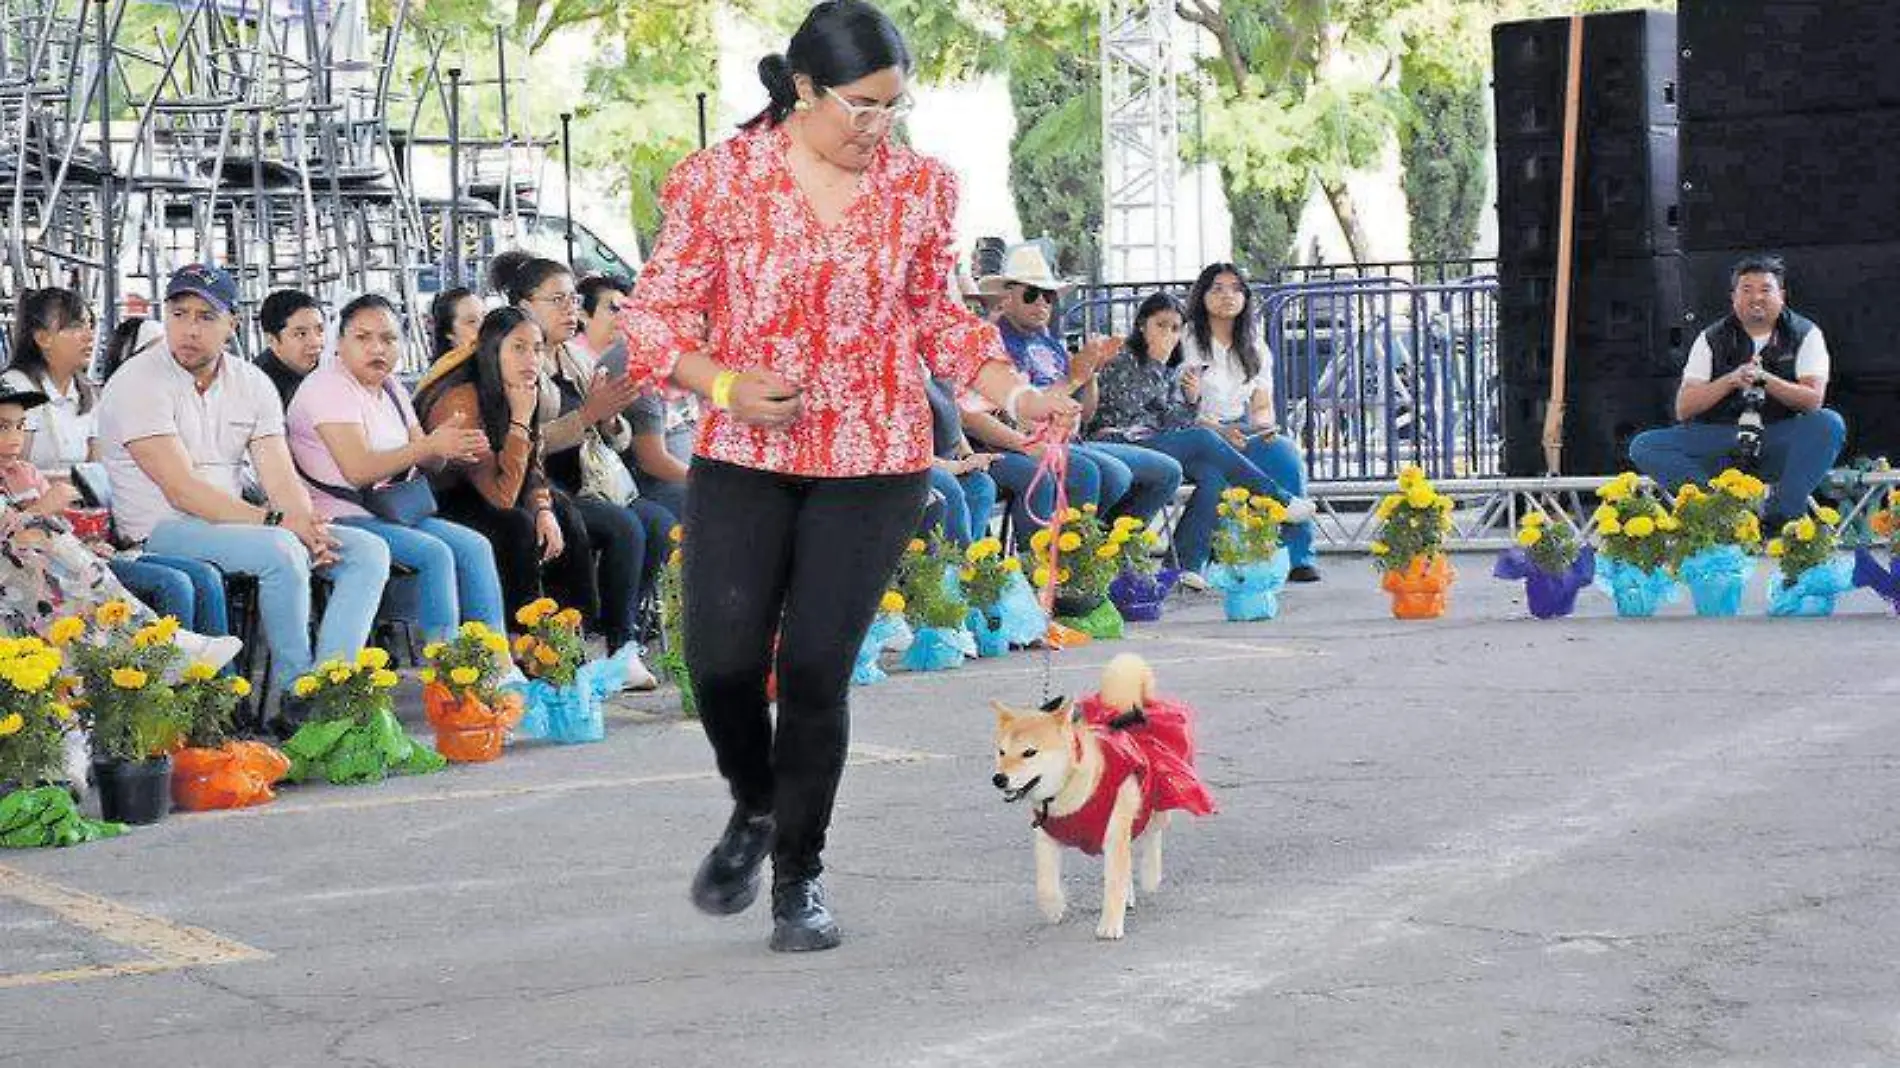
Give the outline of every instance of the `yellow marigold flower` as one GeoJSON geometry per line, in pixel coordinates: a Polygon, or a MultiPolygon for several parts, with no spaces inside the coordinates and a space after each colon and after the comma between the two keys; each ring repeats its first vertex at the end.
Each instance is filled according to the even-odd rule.
{"type": "Polygon", "coordinates": [[[230,689],[233,694],[240,698],[248,697],[252,691],[252,687],[249,681],[241,676],[231,680],[230,689]]]}
{"type": "Polygon", "coordinates": [[[926,542],[922,539],[912,538],[907,546],[907,551],[913,553],[921,553],[925,551],[927,547],[926,542]]]}
{"type": "Polygon", "coordinates": [[[516,638],[514,645],[514,650],[517,655],[525,656],[531,653],[537,641],[531,635],[523,634],[516,638]]]}
{"type": "Polygon", "coordinates": [[[1376,556],[1383,556],[1388,554],[1390,550],[1388,545],[1384,542],[1374,540],[1369,547],[1370,551],[1376,556]]]}
{"type": "Polygon", "coordinates": [[[70,616],[56,621],[49,630],[49,639],[54,646],[64,646],[84,635],[86,630],[86,622],[82,617],[70,616]]]}
{"type": "Polygon", "coordinates": [[[671,526],[668,532],[668,537],[670,542],[677,544],[681,542],[683,538],[683,527],[678,524],[671,526]]]}
{"type": "Polygon", "coordinates": [[[578,629],[581,624],[581,615],[577,609],[569,608],[563,610],[555,615],[554,620],[556,625],[566,629],[578,629]]]}
{"type": "Polygon", "coordinates": [[[430,684],[435,682],[437,678],[437,672],[432,668],[425,668],[419,672],[419,679],[425,684],[430,684]]]}
{"type": "Polygon", "coordinates": [[[683,559],[683,555],[681,550],[676,548],[669,553],[667,563],[669,567],[677,568],[681,566],[683,559]]]}
{"type": "Polygon", "coordinates": [[[307,698],[316,692],[322,683],[314,676],[306,675],[297,679],[293,686],[293,695],[302,698],[307,698]]]}
{"type": "Polygon", "coordinates": [[[218,670],[209,663],[198,661],[187,666],[181,674],[183,680],[189,682],[199,682],[208,681],[216,676],[218,670]]]}
{"type": "Polygon", "coordinates": [[[118,600],[112,600],[101,605],[94,616],[101,627],[114,627],[122,625],[130,619],[131,613],[130,607],[126,602],[118,600]]]}
{"type": "Polygon", "coordinates": [[[1152,548],[1160,546],[1161,540],[1161,536],[1157,531],[1149,530],[1143,533],[1142,541],[1145,545],[1152,548]]]}
{"type": "Polygon", "coordinates": [[[1125,544],[1131,540],[1133,536],[1133,532],[1126,530],[1115,530],[1109,534],[1106,543],[1110,545],[1119,546],[1125,544]]]}
{"type": "Polygon", "coordinates": [[[1005,572],[1014,573],[1020,572],[1022,567],[1020,559],[1012,555],[1003,558],[1000,565],[1005,572]]]}
{"type": "MultiPolygon", "coordinates": [[[[1744,517],[1735,524],[1734,533],[1737,538],[1744,541],[1755,541],[1760,539],[1761,529],[1758,517],[1751,514],[1744,517]]],[[[1812,524],[1812,520],[1804,518],[1803,522],[1812,524]]]]}
{"type": "Polygon", "coordinates": [[[353,672],[349,669],[343,668],[340,668],[329,671],[327,675],[328,680],[334,685],[341,685],[350,681],[353,676],[353,672]]]}
{"type": "Polygon", "coordinates": [[[1526,514],[1523,519],[1523,526],[1527,528],[1539,528],[1544,526],[1548,522],[1548,517],[1542,512],[1533,511],[1526,514]]]}
{"type": "Polygon", "coordinates": [[[1217,515],[1224,518],[1231,514],[1231,508],[1229,504],[1222,502],[1216,505],[1216,511],[1217,515]]]}
{"type": "Polygon", "coordinates": [[[113,670],[111,674],[111,682],[118,688],[129,690],[141,689],[148,684],[149,677],[145,672],[137,668],[121,667],[113,670]]]}
{"type": "Polygon", "coordinates": [[[1640,539],[1649,537],[1656,532],[1656,523],[1651,517],[1644,515],[1633,518],[1623,525],[1625,532],[1631,537],[1640,539]]]}
{"type": "Polygon", "coordinates": [[[1245,503],[1252,495],[1245,487],[1235,486],[1229,488],[1222,493],[1222,500],[1235,504],[1245,503]]]}
{"type": "Polygon", "coordinates": [[[1900,508],[1900,489],[1889,491],[1887,502],[1889,507],[1894,508],[1900,508]]]}
{"type": "Polygon", "coordinates": [[[1082,506],[1082,513],[1089,515],[1096,514],[1098,507],[1094,502],[1086,503],[1082,506]]]}
{"type": "Polygon", "coordinates": [[[1807,542],[1813,541],[1819,533],[1818,527],[1813,518],[1809,517],[1803,517],[1797,522],[1796,536],[1800,541],[1807,542]]]}
{"type": "Polygon", "coordinates": [[[439,658],[445,650],[445,645],[441,642],[432,642],[424,646],[423,652],[423,656],[427,659],[433,660],[439,658]]]}
{"type": "Polygon", "coordinates": [[[887,614],[898,614],[905,611],[907,604],[906,600],[902,594],[894,590],[887,590],[880,599],[880,612],[887,614]]]}
{"type": "Polygon", "coordinates": [[[1284,522],[1287,515],[1287,510],[1280,502],[1270,500],[1268,505],[1264,510],[1265,518],[1270,521],[1276,523],[1284,522]]]}
{"type": "Polygon", "coordinates": [[[1066,583],[1070,581],[1072,576],[1070,569],[1066,568],[1062,568],[1059,572],[1057,578],[1058,583],[1066,583]]]}
{"type": "Polygon", "coordinates": [[[1544,536],[1543,531],[1538,526],[1525,526],[1517,535],[1516,539],[1519,545],[1527,548],[1532,547],[1540,543],[1544,536]]]}
{"type": "Polygon", "coordinates": [[[483,645],[488,651],[497,656],[505,656],[508,652],[509,646],[505,636],[491,632],[483,640],[483,645]]]}
{"type": "Polygon", "coordinates": [[[1831,526],[1839,524],[1841,516],[1837,510],[1828,506],[1819,506],[1816,510],[1817,517],[1823,522],[1831,526]]]}
{"type": "Polygon", "coordinates": [[[1030,542],[1031,549],[1038,553],[1046,552],[1051,541],[1052,535],[1049,529],[1045,527],[1036,531],[1031,535],[1030,542]]]}
{"type": "Polygon", "coordinates": [[[0,720],[0,737],[6,737],[17,733],[23,729],[25,724],[23,716],[16,712],[0,720]]]}
{"type": "Polygon", "coordinates": [[[967,582],[973,581],[976,576],[976,572],[974,568],[966,566],[959,569],[959,576],[962,581],[967,582]]]}
{"type": "Polygon", "coordinates": [[[516,621],[523,626],[531,628],[537,626],[546,614],[539,610],[538,603],[531,603],[521,607],[516,614],[516,621]]]}
{"type": "Polygon", "coordinates": [[[1597,531],[1604,536],[1623,534],[1623,526],[1619,520],[1613,517],[1599,522],[1597,531]]]}
{"type": "Polygon", "coordinates": [[[1257,494],[1250,497],[1249,503],[1253,509],[1264,510],[1272,502],[1272,498],[1262,494],[1257,494]]]}
{"type": "Polygon", "coordinates": [[[1095,549],[1095,556],[1100,559],[1107,560],[1113,559],[1120,555],[1120,551],[1119,546],[1113,543],[1105,543],[1095,549]]]}
{"type": "Polygon", "coordinates": [[[1050,575],[1047,568],[1039,566],[1035,568],[1032,574],[1033,583],[1037,586],[1048,586],[1050,575]]]}
{"type": "Polygon", "coordinates": [[[1136,531],[1146,526],[1143,520],[1132,516],[1121,516],[1114,521],[1113,528],[1117,530],[1136,531]]]}
{"type": "MultiPolygon", "coordinates": [[[[380,647],[367,647],[359,651],[356,657],[356,667],[374,670],[385,668],[389,662],[389,654],[380,647]]],[[[478,623],[464,624],[462,634],[468,637],[482,637],[487,631],[478,623]],[[472,633],[467,629],[471,626],[481,628],[480,633],[472,633]]]]}
{"type": "Polygon", "coordinates": [[[1064,532],[1058,542],[1059,547],[1062,552],[1073,552],[1079,549],[1083,543],[1080,535],[1073,532],[1064,532]]]}
{"type": "Polygon", "coordinates": [[[1622,502],[1630,496],[1630,491],[1626,485],[1619,481],[1612,481],[1599,488],[1596,492],[1600,499],[1613,504],[1622,502]]]}
{"type": "Polygon", "coordinates": [[[1782,538],[1776,538],[1771,540],[1767,543],[1766,550],[1767,554],[1771,557],[1778,558],[1785,555],[1785,544],[1782,538]]]}
{"type": "Polygon", "coordinates": [[[536,649],[534,655],[536,661],[547,666],[554,666],[560,662],[560,653],[550,644],[541,644],[536,649]]]}
{"type": "Polygon", "coordinates": [[[1442,513],[1448,513],[1455,507],[1455,503],[1453,499],[1446,495],[1438,495],[1434,502],[1435,507],[1442,513]]]}
{"type": "Polygon", "coordinates": [[[1402,489],[1408,490],[1414,486],[1422,484],[1426,481],[1423,469],[1414,464],[1407,464],[1401,469],[1398,480],[1402,489]]]}
{"type": "Polygon", "coordinates": [[[138,648],[150,648],[163,642],[162,633],[155,625],[149,625],[135,632],[132,641],[133,645],[138,648]]]}
{"type": "Polygon", "coordinates": [[[1404,496],[1397,494],[1391,494],[1381,499],[1376,510],[1376,518],[1382,521],[1390,517],[1404,501],[1404,496]]]}
{"type": "Polygon", "coordinates": [[[480,672],[475,668],[464,666],[452,669],[450,673],[450,679],[454,684],[465,687],[474,685],[480,679],[480,672]]]}
{"type": "Polygon", "coordinates": [[[383,689],[393,688],[399,684],[400,678],[397,673],[386,669],[377,669],[371,674],[370,681],[373,687],[383,689]]]}
{"type": "Polygon", "coordinates": [[[15,687],[23,693],[38,693],[48,687],[53,682],[53,672],[42,665],[30,665],[15,669],[12,681],[15,687]]]}
{"type": "Polygon", "coordinates": [[[1656,522],[1657,529],[1666,532],[1674,532],[1680,529],[1681,521],[1673,515],[1665,513],[1657,517],[1656,522]]]}
{"type": "Polygon", "coordinates": [[[1405,502],[1415,509],[1426,509],[1435,507],[1437,495],[1428,485],[1420,484],[1414,486],[1405,493],[1405,502]]]}

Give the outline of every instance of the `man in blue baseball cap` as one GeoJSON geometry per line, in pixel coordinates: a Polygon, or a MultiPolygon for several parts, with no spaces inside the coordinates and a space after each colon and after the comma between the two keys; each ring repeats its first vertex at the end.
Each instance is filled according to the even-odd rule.
{"type": "MultiPolygon", "coordinates": [[[[327,524],[317,513],[288,453],[283,404],[263,370],[226,353],[236,326],[237,287],[226,271],[195,264],[177,271],[166,286],[163,313],[165,344],[126,362],[109,381],[98,404],[99,440],[113,491],[113,507],[119,535],[155,554],[206,560],[224,571],[256,576],[263,627],[280,686],[286,689],[318,659],[350,658],[366,644],[389,569],[387,543],[364,530],[327,524]],[[316,570],[331,578],[333,592],[311,642],[310,576],[316,570]],[[261,506],[242,497],[241,473],[248,460],[267,499],[261,506]]],[[[294,728],[298,710],[280,706],[281,729],[294,728]]]]}

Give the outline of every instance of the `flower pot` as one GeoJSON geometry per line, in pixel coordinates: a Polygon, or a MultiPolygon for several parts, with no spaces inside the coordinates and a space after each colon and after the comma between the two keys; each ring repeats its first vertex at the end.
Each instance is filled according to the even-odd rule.
{"type": "Polygon", "coordinates": [[[973,635],[978,658],[994,658],[1006,655],[1010,644],[1005,633],[999,607],[991,606],[987,608],[971,608],[967,614],[965,627],[973,635]]]}
{"type": "Polygon", "coordinates": [[[1124,637],[1124,621],[1112,602],[1104,598],[1093,609],[1083,616],[1074,617],[1064,616],[1060,618],[1061,623],[1096,640],[1115,640],[1124,637]]]}
{"type": "Polygon", "coordinates": [[[1661,607],[1675,600],[1681,594],[1676,578],[1665,569],[1645,570],[1620,559],[1605,557],[1599,564],[1596,583],[1612,597],[1618,616],[1625,618],[1646,618],[1654,616],[1661,607]]]}
{"type": "Polygon", "coordinates": [[[1755,563],[1739,546],[1723,545],[1703,550],[1685,559],[1678,569],[1683,582],[1689,587],[1697,615],[1707,617],[1730,617],[1739,615],[1747,584],[1755,563]]]}
{"type": "Polygon", "coordinates": [[[136,825],[152,824],[164,818],[171,808],[170,784],[172,763],[169,755],[142,761],[93,760],[92,770],[100,801],[102,816],[108,821],[136,825]]]}
{"type": "Polygon", "coordinates": [[[387,706],[370,710],[364,723],[346,719],[305,722],[282,748],[292,763],[286,780],[299,783],[319,776],[336,785],[377,782],[392,774],[422,774],[440,770],[446,763],[439,754],[416,743],[408,736],[387,706]]]}
{"type": "Polygon", "coordinates": [[[1891,559],[1885,566],[1881,564],[1870,549],[1862,547],[1855,550],[1851,576],[1854,586],[1871,589],[1889,603],[1896,613],[1900,613],[1900,558],[1891,559]]]}
{"type": "Polygon", "coordinates": [[[1852,589],[1855,583],[1854,564],[1846,559],[1838,559],[1807,569],[1791,583],[1778,573],[1771,585],[1768,615],[1775,617],[1825,617],[1833,614],[1838,596],[1852,589]]]}
{"type": "Polygon", "coordinates": [[[1402,569],[1385,572],[1380,584],[1391,596],[1393,617],[1403,620],[1435,619],[1442,616],[1447,608],[1449,588],[1456,574],[1447,557],[1441,554],[1429,558],[1415,557],[1402,569]]]}
{"type": "Polygon", "coordinates": [[[1049,626],[1049,618],[1029,581],[1018,572],[1009,576],[996,607],[1003,637],[1012,646],[1025,648],[1043,641],[1049,626]]]}
{"type": "Polygon", "coordinates": [[[0,848],[29,848],[70,846],[122,834],[126,829],[124,823],[87,820],[81,815],[70,791],[63,785],[53,784],[19,789],[18,784],[0,784],[0,848]]]}
{"type": "Polygon", "coordinates": [[[519,694],[505,693],[497,695],[492,705],[472,692],[465,691],[459,696],[438,681],[425,685],[423,695],[426,716],[435,731],[436,751],[451,762],[470,763],[492,761],[500,757],[507,733],[523,716],[523,701],[519,694]]]}
{"type": "Polygon", "coordinates": [[[173,806],[179,811],[204,811],[240,808],[266,803],[275,798],[273,786],[289,772],[291,762],[280,752],[264,743],[232,741],[218,748],[183,748],[172,757],[171,792],[173,806]]]}
{"type": "Polygon", "coordinates": [[[932,627],[918,627],[914,639],[905,651],[902,664],[909,671],[938,671],[959,668],[966,659],[976,656],[975,640],[969,632],[960,628],[932,627]]]}
{"type": "Polygon", "coordinates": [[[1502,554],[1494,569],[1494,576],[1508,580],[1522,580],[1525,584],[1527,606],[1533,617],[1540,619],[1562,618],[1573,614],[1578,592],[1591,583],[1595,575],[1595,558],[1593,548],[1585,546],[1568,569],[1558,574],[1549,573],[1538,566],[1524,549],[1514,548],[1502,554]]]}
{"type": "Polygon", "coordinates": [[[1088,616],[1106,602],[1107,598],[1103,595],[1066,593],[1058,590],[1054,599],[1054,615],[1060,618],[1080,619],[1088,616]]]}
{"type": "Polygon", "coordinates": [[[1162,618],[1164,601],[1178,580],[1180,572],[1175,569],[1163,569],[1152,575],[1125,569],[1110,584],[1109,595],[1121,617],[1128,622],[1154,622],[1162,618]]]}
{"type": "Polygon", "coordinates": [[[883,681],[889,677],[881,664],[882,654],[887,650],[901,652],[908,649],[916,638],[905,616],[898,613],[882,613],[873,620],[858,651],[852,677],[853,685],[868,685],[883,681]]]}
{"type": "Polygon", "coordinates": [[[1289,574],[1289,556],[1282,548],[1267,561],[1254,561],[1235,565],[1216,563],[1209,568],[1206,576],[1210,585],[1222,591],[1225,618],[1231,622],[1246,622],[1276,619],[1280,607],[1278,598],[1289,574]]]}

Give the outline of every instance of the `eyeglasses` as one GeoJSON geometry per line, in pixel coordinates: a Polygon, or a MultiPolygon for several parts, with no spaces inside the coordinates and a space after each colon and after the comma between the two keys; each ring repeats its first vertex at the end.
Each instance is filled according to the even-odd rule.
{"type": "Polygon", "coordinates": [[[1208,292],[1213,295],[1232,296],[1246,296],[1247,290],[1244,285],[1225,283],[1220,283],[1209,286],[1208,292]]]}
{"type": "Polygon", "coordinates": [[[830,87],[824,91],[844,109],[854,129],[863,132],[873,129],[881,122],[893,124],[907,117],[914,108],[914,103],[909,97],[900,97],[888,105],[855,105],[830,87]]]}
{"type": "Polygon", "coordinates": [[[556,307],[564,305],[577,306],[582,302],[579,293],[566,293],[529,298],[530,302],[547,304],[556,307]]]}
{"type": "Polygon", "coordinates": [[[1021,300],[1026,304],[1033,305],[1045,302],[1053,303],[1057,295],[1055,291],[1032,286],[1023,285],[1021,289],[1021,300]]]}

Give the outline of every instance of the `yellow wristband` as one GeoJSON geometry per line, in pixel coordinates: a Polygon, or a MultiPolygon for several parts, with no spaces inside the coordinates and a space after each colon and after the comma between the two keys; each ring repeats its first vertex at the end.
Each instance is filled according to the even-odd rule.
{"type": "Polygon", "coordinates": [[[732,370],[726,370],[719,373],[714,379],[709,394],[709,399],[715,408],[725,410],[731,407],[733,389],[739,377],[739,373],[732,370]]]}

